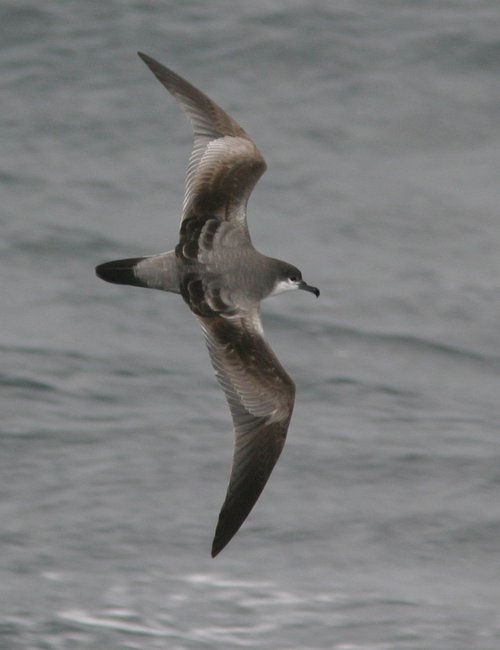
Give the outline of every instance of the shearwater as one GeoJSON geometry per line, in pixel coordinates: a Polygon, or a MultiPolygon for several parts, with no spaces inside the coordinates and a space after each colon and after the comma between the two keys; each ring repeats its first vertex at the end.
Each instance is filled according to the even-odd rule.
{"type": "Polygon", "coordinates": [[[239,124],[203,93],[149,56],[139,52],[141,58],[177,101],[190,120],[194,133],[194,143],[188,165],[179,239],[175,249],[165,253],[104,263],[96,267],[96,274],[107,282],[153,288],[181,295],[201,325],[217,379],[225,394],[233,420],[235,439],[234,455],[227,494],[219,516],[212,547],[212,557],[216,556],[230,541],[247,517],[260,495],[283,448],[294,405],[295,385],[265,340],[260,317],[260,303],[264,298],[286,290],[303,289],[319,296],[319,290],[307,284],[298,269],[289,263],[262,255],[253,247],[246,222],[246,205],[252,190],[266,168],[266,163],[256,146],[239,124]]]}

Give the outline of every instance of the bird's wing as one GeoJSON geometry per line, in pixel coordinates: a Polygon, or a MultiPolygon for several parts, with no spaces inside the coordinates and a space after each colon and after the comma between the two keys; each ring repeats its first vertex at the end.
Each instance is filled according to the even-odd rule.
{"type": "Polygon", "coordinates": [[[203,93],[182,78],[147,55],[140,53],[138,54],[159,80],[175,98],[191,122],[194,133],[194,141],[187,172],[182,221],[194,217],[215,216],[219,219],[229,221],[246,227],[246,204],[252,190],[266,168],[265,160],[253,142],[239,124],[203,93]]]}
{"type": "Polygon", "coordinates": [[[294,404],[295,386],[264,338],[258,308],[253,314],[239,317],[226,318],[222,316],[210,317],[198,317],[204,332],[211,359],[218,381],[223,389],[233,418],[235,437],[235,446],[231,474],[225,500],[220,513],[212,548],[212,556],[217,555],[233,537],[247,517],[261,493],[283,448],[294,404]]]}

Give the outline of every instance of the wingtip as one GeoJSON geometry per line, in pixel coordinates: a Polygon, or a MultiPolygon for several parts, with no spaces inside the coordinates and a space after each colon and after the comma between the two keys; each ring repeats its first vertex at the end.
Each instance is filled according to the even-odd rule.
{"type": "Polygon", "coordinates": [[[227,498],[220,512],[212,544],[211,555],[213,559],[228,545],[239,530],[250,512],[258,497],[252,500],[250,506],[247,502],[247,507],[241,507],[241,502],[236,504],[227,503],[227,498]]]}
{"type": "Polygon", "coordinates": [[[149,66],[150,62],[155,61],[150,56],[140,51],[137,52],[138,55],[144,63],[149,66]]]}
{"type": "Polygon", "coordinates": [[[216,529],[212,544],[211,551],[211,557],[214,558],[220,553],[227,544],[229,540],[222,542],[221,538],[217,529],[216,529]]]}
{"type": "Polygon", "coordinates": [[[228,511],[225,503],[221,510],[215,531],[211,551],[211,557],[214,558],[228,545],[239,529],[246,517],[241,518],[227,517],[228,511]]]}
{"type": "Polygon", "coordinates": [[[224,549],[232,538],[232,536],[227,539],[221,539],[219,535],[218,536],[217,531],[214,537],[211,550],[211,557],[214,558],[224,549]]]}
{"type": "Polygon", "coordinates": [[[170,85],[173,79],[179,76],[152,57],[142,52],[138,51],[137,54],[159,81],[172,93],[170,85]]]}

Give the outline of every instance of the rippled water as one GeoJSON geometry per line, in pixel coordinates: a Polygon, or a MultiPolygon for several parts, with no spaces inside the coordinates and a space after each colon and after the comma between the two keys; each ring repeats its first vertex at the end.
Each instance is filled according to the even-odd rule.
{"type": "Polygon", "coordinates": [[[2,111],[0,115],[1,252],[0,649],[255,648],[274,650],[497,650],[500,644],[500,548],[500,338],[499,97],[500,9],[495,1],[419,2],[194,2],[7,0],[0,6],[2,111]],[[140,49],[165,62],[215,98],[245,126],[267,158],[269,168],[249,202],[249,220],[254,242],[261,251],[292,261],[322,293],[318,302],[308,295],[286,294],[264,304],[264,324],[271,343],[298,386],[298,398],[285,451],[253,514],[217,560],[209,559],[211,538],[226,487],[232,450],[229,414],[212,372],[198,326],[179,297],[101,283],[92,270],[101,261],[162,251],[175,245],[191,131],[182,113],[134,53],[140,49]]]}

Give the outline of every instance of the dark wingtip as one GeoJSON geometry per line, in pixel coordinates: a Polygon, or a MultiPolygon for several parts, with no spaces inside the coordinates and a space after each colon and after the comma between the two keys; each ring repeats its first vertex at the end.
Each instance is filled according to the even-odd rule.
{"type": "Polygon", "coordinates": [[[156,75],[154,68],[157,68],[162,65],[158,63],[155,59],[144,53],[139,51],[140,52],[137,52],[138,55],[145,64],[149,67],[152,72],[156,75]]]}
{"type": "Polygon", "coordinates": [[[270,461],[266,473],[267,475],[264,481],[255,482],[253,474],[248,476],[242,486],[241,483],[236,493],[230,493],[228,488],[228,494],[220,512],[212,545],[211,554],[213,558],[221,552],[230,542],[239,530],[253,508],[259,497],[279,456],[279,452],[270,461]]]}
{"type": "Polygon", "coordinates": [[[214,558],[227,546],[241,526],[242,521],[236,528],[229,531],[227,530],[221,530],[220,524],[217,528],[212,544],[211,553],[211,557],[214,558]]]}
{"type": "Polygon", "coordinates": [[[228,536],[226,531],[221,531],[220,520],[218,524],[212,544],[211,553],[211,557],[214,558],[222,551],[232,538],[237,531],[236,530],[229,535],[228,536]]]}
{"type": "Polygon", "coordinates": [[[136,277],[134,269],[138,262],[142,261],[145,258],[141,257],[139,258],[132,258],[112,261],[98,265],[95,269],[96,275],[101,279],[107,282],[117,284],[137,286],[146,287],[146,284],[136,277]]]}
{"type": "Polygon", "coordinates": [[[137,53],[140,58],[146,63],[150,60],[151,60],[151,57],[150,57],[146,54],[140,51],[137,52],[137,53]]]}
{"type": "Polygon", "coordinates": [[[212,543],[212,557],[218,555],[226,547],[236,534],[245,520],[257,498],[256,497],[252,504],[242,512],[234,511],[234,508],[228,508],[226,502],[222,507],[215,531],[214,540],[212,543]]]}

